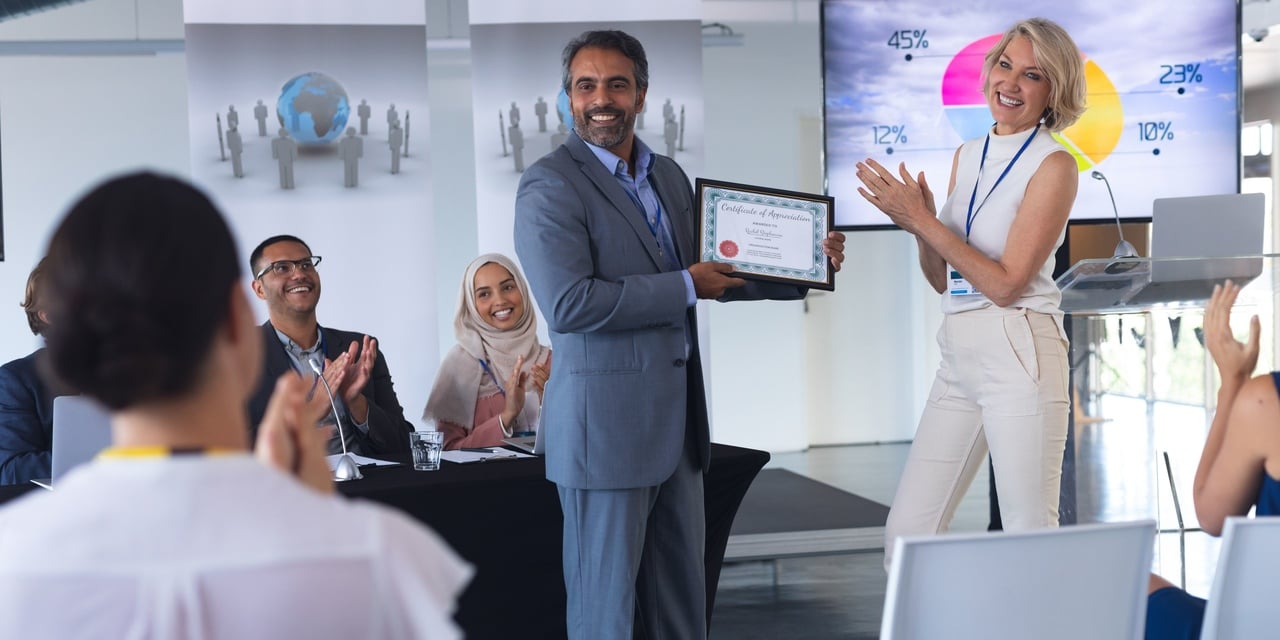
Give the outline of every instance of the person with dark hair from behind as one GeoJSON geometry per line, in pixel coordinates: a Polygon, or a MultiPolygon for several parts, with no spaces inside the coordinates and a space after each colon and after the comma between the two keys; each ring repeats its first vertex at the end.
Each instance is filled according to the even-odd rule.
{"type": "Polygon", "coordinates": [[[56,491],[29,494],[0,510],[0,637],[189,638],[458,638],[451,611],[471,571],[434,533],[396,511],[336,496],[323,454],[327,434],[314,426],[328,399],[308,396],[310,383],[292,372],[279,377],[258,433],[256,460],[248,451],[245,405],[261,370],[262,338],[243,287],[233,238],[222,216],[205,196],[180,180],[144,173],[115,178],[84,196],[61,222],[50,243],[44,283],[50,325],[46,334],[48,371],[62,384],[104,405],[111,413],[113,446],[60,480],[56,491]]]}
{"type": "MultiPolygon", "coordinates": [[[[320,368],[334,393],[341,419],[347,447],[353,453],[375,457],[409,450],[409,433],[415,429],[406,420],[395,392],[389,368],[376,339],[368,335],[319,326],[316,313],[321,291],[321,281],[317,267],[321,260],[302,239],[290,235],[276,235],[263,241],[251,252],[252,288],[256,295],[267,303],[269,320],[261,325],[264,349],[263,376],[249,403],[249,423],[253,429],[265,412],[272,389],[271,381],[287,371],[296,370],[308,378],[314,378],[312,366],[320,368]]],[[[329,453],[340,453],[342,449],[337,430],[328,445],[329,453]]]]}
{"type": "MultiPolygon", "coordinates": [[[[51,474],[52,415],[53,395],[37,374],[37,361],[45,350],[41,348],[28,355],[0,366],[0,484],[23,484],[35,479],[49,478],[51,474]]],[[[47,315],[42,304],[42,281],[44,262],[43,258],[31,272],[27,280],[25,296],[21,306],[25,309],[29,326],[34,335],[41,336],[48,325],[47,315]]]]}
{"type": "MultiPolygon", "coordinates": [[[[1228,281],[1215,288],[1204,314],[1205,345],[1218,369],[1221,385],[1218,392],[1217,407],[1209,429],[1194,480],[1193,497],[1197,517],[1202,530],[1214,536],[1221,536],[1227,517],[1246,515],[1256,507],[1256,516],[1280,516],[1280,429],[1280,370],[1252,377],[1258,361],[1261,326],[1258,316],[1251,317],[1249,337],[1246,342],[1236,341],[1230,325],[1231,309],[1240,291],[1240,286],[1228,281]]],[[[1194,640],[1200,637],[1207,601],[1190,595],[1157,575],[1150,579],[1145,635],[1148,640],[1194,640]]]]}

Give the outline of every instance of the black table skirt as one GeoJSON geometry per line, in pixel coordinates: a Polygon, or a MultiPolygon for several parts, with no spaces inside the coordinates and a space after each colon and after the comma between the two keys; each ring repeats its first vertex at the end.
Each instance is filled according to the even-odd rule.
{"type": "MultiPolygon", "coordinates": [[[[402,510],[433,528],[457,552],[477,569],[474,579],[459,603],[458,621],[469,639],[565,638],[565,593],[561,570],[561,513],[555,485],[545,480],[545,465],[541,458],[499,461],[468,465],[445,463],[438,472],[417,472],[406,466],[362,469],[364,480],[338,484],[339,491],[348,496],[370,500],[402,510]]],[[[705,484],[707,535],[705,566],[707,579],[708,619],[712,613],[720,569],[733,520],[750,483],[769,459],[769,453],[713,443],[710,469],[705,484]]],[[[35,489],[34,485],[0,486],[0,504],[35,489]]]]}

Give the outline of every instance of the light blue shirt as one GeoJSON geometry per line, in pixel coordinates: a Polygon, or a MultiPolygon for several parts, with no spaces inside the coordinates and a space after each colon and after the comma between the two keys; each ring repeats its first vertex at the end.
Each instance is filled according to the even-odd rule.
{"type": "Polygon", "coordinates": [[[691,275],[687,269],[681,269],[681,263],[673,238],[670,219],[663,210],[659,199],[649,179],[656,157],[648,146],[635,136],[636,175],[632,179],[626,161],[607,149],[588,143],[588,147],[602,164],[615,178],[635,204],[642,210],[649,228],[653,232],[662,256],[673,270],[680,270],[686,286],[686,306],[695,306],[697,299],[691,275]]]}

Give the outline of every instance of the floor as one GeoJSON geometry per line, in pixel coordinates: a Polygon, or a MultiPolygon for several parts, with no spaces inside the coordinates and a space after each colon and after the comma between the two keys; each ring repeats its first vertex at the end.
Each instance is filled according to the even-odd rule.
{"type": "MultiPolygon", "coordinates": [[[[1196,526],[1189,495],[1205,427],[1204,408],[1107,396],[1099,400],[1095,412],[1107,420],[1076,426],[1077,503],[1080,522],[1108,522],[1154,518],[1162,529],[1176,530],[1177,520],[1161,453],[1168,452],[1187,527],[1196,526]]],[[[878,638],[886,583],[882,551],[862,553],[731,564],[723,568],[713,617],[711,639],[736,640],[785,638],[798,640],[878,638]]],[[[784,468],[889,505],[909,447],[908,443],[810,448],[806,452],[775,454],[768,467],[784,468]]],[[[1184,534],[1186,563],[1181,562],[1180,535],[1173,532],[1159,534],[1152,569],[1175,583],[1184,582],[1191,593],[1202,596],[1207,593],[1218,551],[1217,540],[1198,532],[1184,534]]],[[[987,473],[984,467],[963,500],[952,526],[953,531],[985,531],[988,522],[987,473]]]]}

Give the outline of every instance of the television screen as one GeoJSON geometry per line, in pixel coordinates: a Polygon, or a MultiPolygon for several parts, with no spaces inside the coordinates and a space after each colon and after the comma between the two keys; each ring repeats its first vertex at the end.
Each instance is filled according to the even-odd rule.
{"type": "Polygon", "coordinates": [[[1119,215],[1129,221],[1149,220],[1154,198],[1239,192],[1239,37],[1237,5],[1232,0],[1174,0],[1158,3],[1118,3],[1113,0],[994,0],[943,5],[929,0],[823,0],[822,9],[826,191],[837,199],[835,226],[845,229],[892,228],[886,217],[858,195],[855,163],[869,157],[895,169],[901,161],[913,174],[924,170],[941,208],[955,150],[963,141],[983,136],[993,123],[981,89],[984,55],[1017,20],[1038,15],[1056,21],[1070,33],[1084,56],[1089,109],[1077,123],[1054,136],[1075,156],[1081,175],[1072,221],[1110,221],[1114,216],[1105,183],[1091,176],[1098,171],[1110,181],[1119,215]]]}

